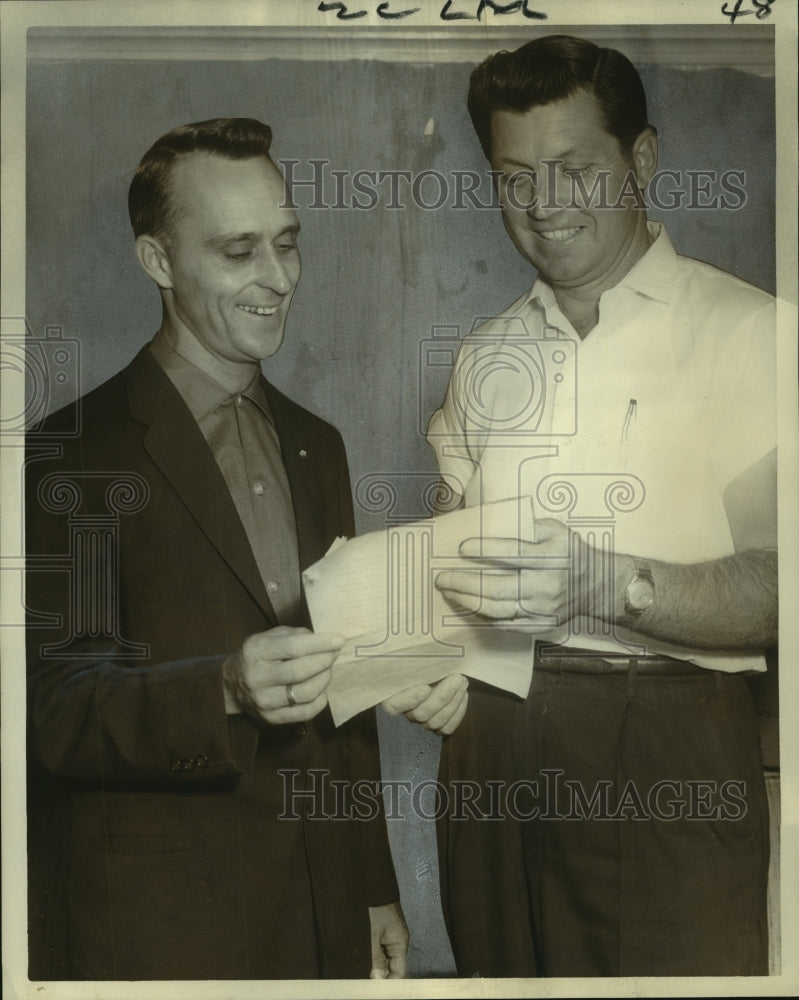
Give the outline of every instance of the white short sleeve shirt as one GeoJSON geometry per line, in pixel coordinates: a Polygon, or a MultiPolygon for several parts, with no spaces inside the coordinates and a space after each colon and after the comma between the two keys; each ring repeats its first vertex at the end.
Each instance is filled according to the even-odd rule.
{"type": "MultiPolygon", "coordinates": [[[[444,479],[471,504],[530,494],[538,517],[556,517],[623,552],[681,564],[714,559],[735,553],[723,501],[724,491],[731,481],[776,447],[776,362],[775,303],[769,295],[712,266],[677,254],[663,226],[650,222],[653,244],[621,282],[600,297],[598,323],[582,341],[557,305],[552,289],[542,278],[506,312],[475,330],[461,344],[443,406],[433,416],[427,432],[444,479]]],[[[762,657],[694,651],[646,640],[647,648],[724,670],[763,669],[762,657]]],[[[584,633],[577,645],[588,645],[584,633]]]]}

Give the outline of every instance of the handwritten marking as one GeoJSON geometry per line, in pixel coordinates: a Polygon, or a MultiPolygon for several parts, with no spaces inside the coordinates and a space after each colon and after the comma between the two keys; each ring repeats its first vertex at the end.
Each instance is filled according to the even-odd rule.
{"type": "Polygon", "coordinates": [[[418,12],[420,8],[415,8],[402,11],[392,12],[388,10],[389,6],[389,2],[384,2],[378,5],[377,10],[378,15],[386,19],[400,19],[411,15],[418,12]]]}
{"type": "Polygon", "coordinates": [[[321,0],[317,9],[321,13],[336,12],[337,19],[346,20],[358,18],[366,16],[367,12],[366,10],[350,13],[347,10],[346,4],[342,2],[326,2],[326,0],[321,0]]]}
{"type": "MultiPolygon", "coordinates": [[[[485,11],[490,10],[497,15],[505,15],[519,12],[528,19],[547,20],[548,14],[530,9],[528,0],[513,0],[507,3],[500,3],[495,0],[480,0],[472,7],[473,13],[468,10],[452,10],[453,0],[446,0],[438,14],[441,21],[472,20],[481,20],[485,11]]],[[[316,11],[323,13],[335,13],[337,19],[342,20],[358,19],[367,16],[369,10],[363,9],[350,11],[347,4],[339,0],[320,0],[316,11]]],[[[376,13],[382,20],[399,20],[416,14],[422,9],[419,7],[392,11],[390,0],[385,0],[377,5],[376,13]]],[[[763,0],[752,0],[757,3],[763,0]]],[[[743,0],[738,0],[739,5],[743,0]]]]}
{"type": "Polygon", "coordinates": [[[754,14],[758,19],[762,20],[770,16],[772,12],[772,6],[775,0],[748,0],[751,6],[747,9],[741,9],[745,0],[736,0],[732,10],[728,2],[723,3],[721,7],[721,13],[730,18],[730,24],[734,24],[737,18],[748,16],[754,14]]]}

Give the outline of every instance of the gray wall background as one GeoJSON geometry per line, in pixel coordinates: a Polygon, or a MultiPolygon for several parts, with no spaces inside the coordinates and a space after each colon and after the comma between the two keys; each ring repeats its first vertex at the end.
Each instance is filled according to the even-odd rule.
{"type": "MultiPolygon", "coordinates": [[[[332,62],[271,59],[245,62],[73,61],[31,63],[27,94],[27,319],[35,337],[54,325],[80,344],[80,377],[52,387],[52,408],[99,384],[125,364],[158,328],[160,309],[157,291],[137,266],[126,211],[127,187],[140,155],[160,134],[180,123],[223,115],[255,116],[273,125],[275,159],[297,159],[296,177],[311,177],[310,159],[328,159],[328,170],[437,170],[449,178],[452,203],[453,170],[487,170],[467,116],[465,98],[471,65],[348,60],[332,62]],[[423,137],[429,118],[436,120],[433,138],[423,137]]],[[[476,319],[498,313],[530,284],[535,274],[509,243],[496,210],[416,208],[404,186],[405,210],[389,210],[385,185],[381,201],[372,211],[311,209],[308,189],[298,191],[303,271],[280,354],[265,364],[267,375],[283,390],[339,427],[347,444],[354,487],[368,475],[387,474],[397,489],[397,510],[421,512],[419,474],[435,476],[435,460],[422,435],[428,418],[443,396],[449,369],[419,362],[435,325],[464,335],[476,319]]],[[[744,171],[747,202],[739,211],[651,212],[666,222],[677,250],[706,260],[774,292],[774,81],[733,70],[682,71],[643,66],[651,119],[660,134],[660,167],[676,170],[744,171]]],[[[438,901],[437,859],[433,824],[409,816],[389,825],[411,938],[411,972],[416,975],[444,975],[453,968],[438,901]]],[[[439,740],[403,720],[380,715],[384,776],[419,781],[435,777],[439,740]]],[[[356,505],[359,532],[382,527],[386,513],[356,505]]],[[[479,198],[488,201],[487,178],[479,198]]]]}

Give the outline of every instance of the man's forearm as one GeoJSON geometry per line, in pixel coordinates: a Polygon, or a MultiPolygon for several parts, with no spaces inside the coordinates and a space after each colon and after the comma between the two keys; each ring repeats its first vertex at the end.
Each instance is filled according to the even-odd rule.
{"type": "Polygon", "coordinates": [[[81,658],[35,661],[35,648],[29,655],[32,667],[29,683],[31,753],[37,755],[47,769],[64,778],[134,782],[142,784],[171,782],[186,785],[194,781],[232,780],[251,767],[258,739],[257,729],[240,720],[230,720],[225,716],[222,679],[223,656],[210,656],[137,667],[126,664],[113,645],[101,649],[99,643],[95,652],[76,643],[72,653],[83,652],[81,658]]]}
{"type": "Polygon", "coordinates": [[[645,559],[654,579],[655,595],[653,604],[639,614],[625,612],[625,591],[635,572],[635,563],[631,556],[615,554],[613,567],[614,587],[613,605],[599,614],[645,635],[692,647],[712,649],[762,649],[776,643],[778,622],[777,552],[772,549],[758,549],[703,563],[674,564],[645,559]]]}

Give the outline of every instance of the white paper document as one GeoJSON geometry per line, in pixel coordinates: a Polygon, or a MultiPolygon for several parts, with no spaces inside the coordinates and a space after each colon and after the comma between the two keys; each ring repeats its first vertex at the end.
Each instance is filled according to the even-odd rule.
{"type": "Polygon", "coordinates": [[[457,612],[434,586],[435,575],[446,569],[476,569],[474,561],[459,556],[459,544],[467,538],[500,537],[534,540],[533,500],[528,496],[468,508],[425,520],[400,524],[332,545],[327,555],[302,573],[306,597],[315,631],[342,634],[347,640],[336,661],[327,694],[336,726],[406,687],[433,682],[453,673],[462,673],[524,697],[529,689],[533,662],[531,635],[499,628],[478,616],[457,612]]]}

